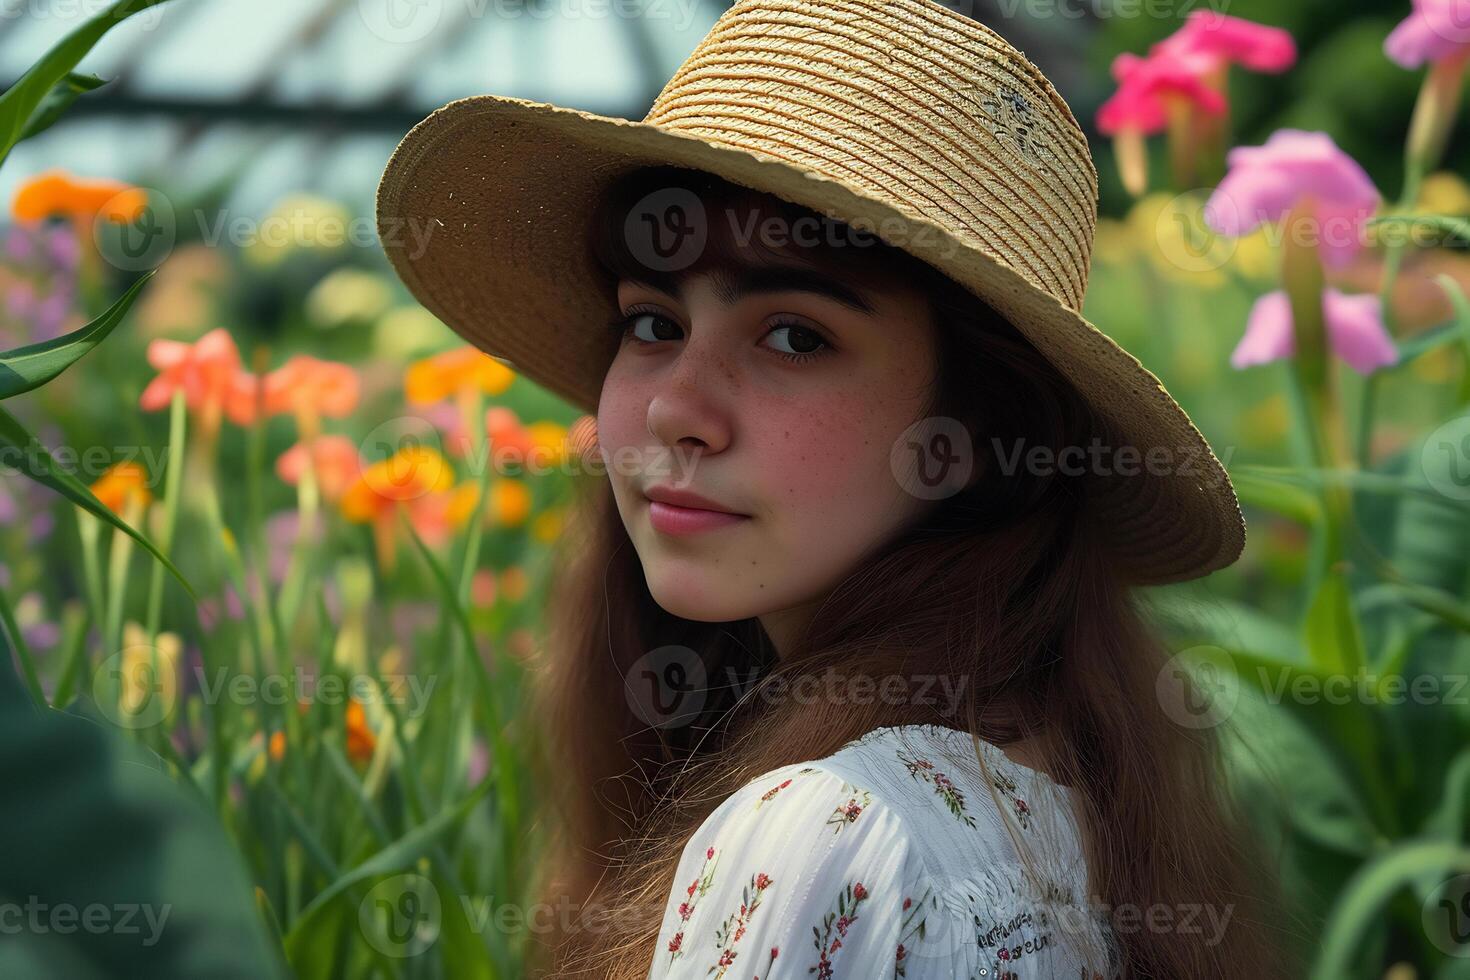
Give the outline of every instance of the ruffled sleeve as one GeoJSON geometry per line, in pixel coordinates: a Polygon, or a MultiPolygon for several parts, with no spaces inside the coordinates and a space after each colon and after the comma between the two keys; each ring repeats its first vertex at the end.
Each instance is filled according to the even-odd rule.
{"type": "MultiPolygon", "coordinates": [[[[866,790],[810,763],[781,768],[752,781],[719,805],[686,845],[669,897],[649,976],[650,980],[718,980],[726,975],[744,980],[775,980],[779,978],[888,977],[928,980],[924,973],[907,969],[905,944],[922,925],[917,893],[924,889],[922,864],[902,818],[866,790]]],[[[931,961],[935,978],[948,973],[949,964],[931,961]]]]}

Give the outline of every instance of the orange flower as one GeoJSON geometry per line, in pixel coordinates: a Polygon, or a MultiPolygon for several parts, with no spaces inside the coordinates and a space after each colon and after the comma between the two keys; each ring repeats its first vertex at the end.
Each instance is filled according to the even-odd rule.
{"type": "Polygon", "coordinates": [[[529,515],[531,507],[531,494],[523,481],[511,478],[502,478],[494,480],[490,487],[488,510],[494,521],[501,526],[515,527],[524,523],[529,515]]]}
{"type": "Polygon", "coordinates": [[[379,561],[383,568],[390,569],[394,566],[394,524],[398,507],[405,507],[417,531],[420,521],[434,522],[445,502],[436,495],[454,486],[455,477],[447,461],[437,450],[423,446],[408,446],[390,457],[366,467],[346,490],[339,501],[340,510],[350,522],[372,524],[379,561]]]}
{"type": "Polygon", "coordinates": [[[477,390],[489,395],[497,395],[506,390],[514,378],[514,372],[500,361],[473,347],[464,346],[413,363],[407,369],[404,383],[407,400],[411,404],[428,404],[459,396],[465,390],[477,390]]]}
{"type": "Polygon", "coordinates": [[[12,215],[17,221],[35,222],[59,215],[81,222],[91,222],[100,217],[119,223],[128,223],[137,219],[147,206],[147,191],[119,181],[77,179],[56,168],[41,174],[22,184],[12,201],[12,215]]]}
{"type": "Polygon", "coordinates": [[[284,732],[277,730],[271,734],[268,749],[269,755],[272,760],[279,762],[283,757],[285,753],[286,743],[284,732]]]}
{"type": "Polygon", "coordinates": [[[141,509],[151,503],[152,495],[147,486],[147,473],[140,464],[124,460],[108,468],[90,488],[96,497],[113,512],[121,515],[130,501],[135,501],[141,509]]]}
{"type": "Polygon", "coordinates": [[[356,443],[343,435],[323,435],[316,438],[310,445],[303,441],[295,444],[278,458],[275,465],[276,471],[282,481],[293,486],[299,484],[306,467],[314,461],[318,488],[324,500],[334,503],[340,500],[346,490],[361,474],[361,463],[356,443]]]}
{"type": "Polygon", "coordinates": [[[478,484],[473,481],[466,481],[446,492],[436,492],[427,495],[408,507],[407,511],[408,517],[415,531],[428,545],[437,546],[445,542],[453,532],[465,524],[472,514],[479,491],[478,484]]]}
{"type": "Polygon", "coordinates": [[[418,499],[428,494],[449,489],[454,483],[454,475],[447,461],[437,450],[423,446],[408,446],[386,459],[365,467],[340,499],[343,515],[357,523],[369,522],[397,504],[418,499]]]}
{"type": "Polygon", "coordinates": [[[372,759],[376,746],[376,737],[367,722],[365,710],[360,702],[354,699],[348,705],[346,710],[345,729],[348,756],[355,761],[366,761],[372,759]]]}
{"type": "Polygon", "coordinates": [[[189,410],[202,415],[207,432],[217,431],[221,412],[238,425],[249,425],[254,419],[253,376],[242,370],[239,351],[227,329],[215,328],[193,343],[167,339],[155,339],[148,344],[147,353],[148,362],[160,372],[143,391],[139,403],[144,411],[155,411],[167,407],[176,391],[182,390],[189,410]]]}
{"type": "Polygon", "coordinates": [[[528,455],[536,444],[530,433],[522,425],[515,411],[505,406],[494,406],[487,410],[485,418],[486,430],[490,440],[493,463],[498,466],[522,466],[528,455]]]}

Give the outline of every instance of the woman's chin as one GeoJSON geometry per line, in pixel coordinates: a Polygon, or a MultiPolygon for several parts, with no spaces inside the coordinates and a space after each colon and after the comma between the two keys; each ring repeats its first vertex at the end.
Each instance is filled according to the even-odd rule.
{"type": "Polygon", "coordinates": [[[697,622],[732,622],[758,615],[763,610],[733,594],[723,576],[715,576],[707,582],[683,568],[666,575],[649,576],[650,592],[655,602],[669,614],[697,622]]]}

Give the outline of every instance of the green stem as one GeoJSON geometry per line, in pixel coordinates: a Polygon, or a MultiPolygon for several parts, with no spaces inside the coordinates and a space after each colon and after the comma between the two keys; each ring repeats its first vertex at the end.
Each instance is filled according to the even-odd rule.
{"type": "MultiPolygon", "coordinates": [[[[15,617],[12,607],[3,589],[0,589],[0,620],[9,636],[21,666],[23,679],[36,706],[43,706],[47,704],[38,676],[31,652],[24,639],[15,617]]],[[[5,665],[4,669],[8,671],[10,665],[5,665]]]]}
{"type": "MultiPolygon", "coordinates": [[[[182,388],[174,392],[170,407],[170,419],[167,472],[165,482],[164,519],[157,547],[166,555],[172,556],[172,545],[177,523],[185,446],[186,416],[185,403],[182,388]]],[[[152,566],[147,611],[147,635],[151,642],[156,642],[161,614],[163,575],[163,564],[155,562],[152,566]]]]}

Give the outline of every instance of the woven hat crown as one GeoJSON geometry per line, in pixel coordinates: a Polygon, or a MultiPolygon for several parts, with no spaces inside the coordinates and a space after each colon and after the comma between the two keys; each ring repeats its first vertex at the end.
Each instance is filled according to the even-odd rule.
{"type": "Polygon", "coordinates": [[[839,181],[908,215],[949,229],[965,244],[984,251],[1075,312],[1082,307],[1096,222],[1097,177],[1085,136],[1069,108],[1039,70],[995,32],[931,0],[741,0],[726,10],[657,97],[644,122],[734,149],[762,153],[839,181]]]}

